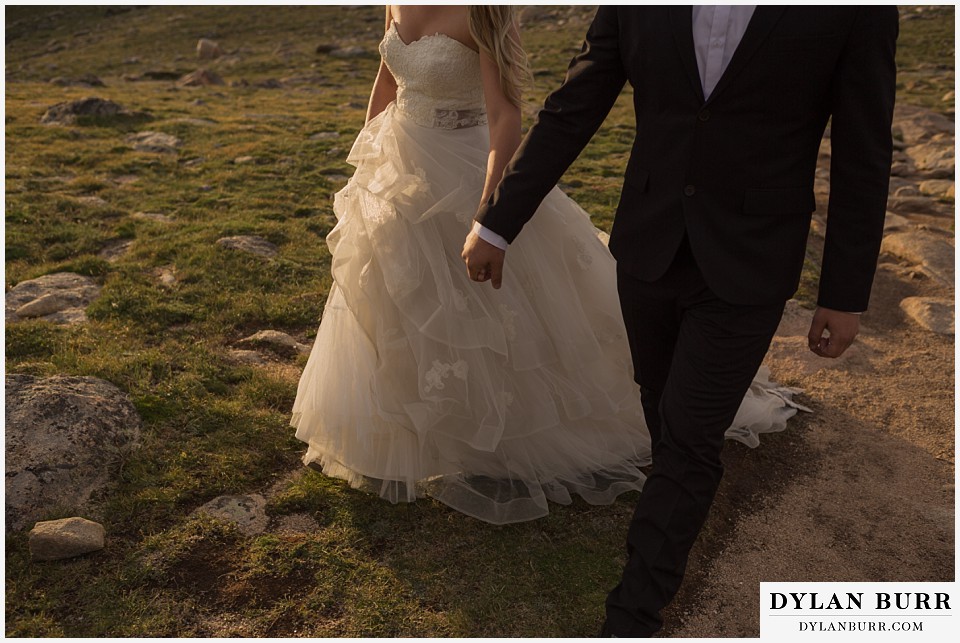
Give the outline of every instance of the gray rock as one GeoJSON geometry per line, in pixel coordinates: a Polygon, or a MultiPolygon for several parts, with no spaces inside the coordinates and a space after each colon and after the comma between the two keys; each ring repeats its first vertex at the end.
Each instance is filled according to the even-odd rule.
{"type": "Polygon", "coordinates": [[[909,227],[910,223],[907,218],[893,212],[888,211],[886,213],[884,225],[884,233],[901,230],[909,227]]]}
{"type": "Polygon", "coordinates": [[[299,343],[294,338],[287,334],[273,330],[263,330],[239,341],[242,344],[263,345],[279,352],[290,354],[303,353],[309,353],[310,347],[299,343]]]}
{"type": "Polygon", "coordinates": [[[237,165],[256,163],[256,158],[252,156],[242,156],[234,159],[233,163],[237,165]]]}
{"type": "Polygon", "coordinates": [[[42,317],[56,313],[69,308],[75,308],[80,306],[80,297],[78,293],[72,292],[54,292],[44,294],[22,306],[15,311],[17,316],[21,318],[31,318],[42,317]]]}
{"type": "Polygon", "coordinates": [[[223,55],[223,52],[219,45],[215,41],[201,37],[197,44],[196,51],[198,59],[205,60],[210,60],[215,59],[223,55]]]}
{"type": "Polygon", "coordinates": [[[922,327],[939,334],[955,335],[954,301],[949,299],[926,297],[910,297],[901,301],[900,307],[908,316],[922,327]]]}
{"type": "Polygon", "coordinates": [[[276,256],[278,252],[277,247],[265,239],[255,236],[234,236],[219,239],[216,243],[220,246],[228,249],[237,250],[268,258],[272,258],[276,256]]]}
{"type": "Polygon", "coordinates": [[[895,127],[901,135],[903,142],[908,146],[912,146],[930,139],[938,134],[948,134],[953,137],[955,130],[955,124],[953,120],[931,110],[901,102],[896,106],[894,120],[895,127]]]}
{"type": "Polygon", "coordinates": [[[261,494],[250,494],[248,495],[227,495],[218,497],[203,505],[195,511],[225,521],[235,523],[242,532],[247,535],[256,535],[262,533],[266,530],[269,521],[266,512],[266,500],[261,494]]]}
{"type": "Polygon", "coordinates": [[[185,87],[204,86],[225,85],[224,80],[217,73],[204,69],[199,69],[183,76],[177,81],[177,85],[185,87]]]}
{"type": "Polygon", "coordinates": [[[79,517],[73,517],[66,519],[38,522],[30,532],[28,544],[32,560],[45,561],[65,559],[104,549],[105,529],[101,524],[79,517]]]}
{"type": "Polygon", "coordinates": [[[98,252],[98,257],[106,260],[111,263],[117,261],[127,253],[131,248],[133,244],[133,240],[127,239],[121,239],[110,242],[98,252]]]}
{"type": "Polygon", "coordinates": [[[953,180],[941,179],[932,179],[921,182],[919,186],[919,192],[924,195],[937,198],[941,198],[954,199],[955,191],[955,184],[953,180]]]}
{"type": "Polygon", "coordinates": [[[167,268],[160,268],[155,271],[155,275],[161,284],[167,287],[173,287],[177,282],[175,267],[169,267],[167,268]]]}
{"type": "Polygon", "coordinates": [[[85,323],[89,321],[84,308],[68,308],[47,316],[42,319],[51,323],[62,325],[75,325],[85,323]]]}
{"type": "Polygon", "coordinates": [[[92,377],[73,377],[57,376],[43,379],[21,374],[8,374],[6,378],[6,412],[5,511],[8,527],[20,530],[54,506],[77,507],[86,505],[94,494],[102,491],[111,483],[113,476],[126,454],[138,447],[142,422],[128,396],[111,383],[92,377]]]}
{"type": "Polygon", "coordinates": [[[930,277],[948,287],[953,288],[955,280],[954,249],[947,241],[940,237],[923,230],[896,232],[885,237],[882,243],[881,251],[902,258],[913,264],[917,265],[919,269],[930,277]]]}
{"type": "Polygon", "coordinates": [[[126,137],[126,142],[138,151],[163,154],[168,153],[177,153],[177,148],[183,143],[180,139],[172,135],[159,132],[149,131],[137,132],[126,137]]]}
{"type": "Polygon", "coordinates": [[[92,207],[105,207],[109,204],[106,200],[98,196],[93,195],[89,196],[84,196],[76,197],[76,201],[84,205],[92,207]]]}
{"type": "Polygon", "coordinates": [[[49,82],[52,84],[65,87],[73,86],[86,87],[105,87],[104,83],[96,76],[88,73],[76,78],[58,77],[52,78],[49,82]]]}
{"type": "Polygon", "coordinates": [[[937,178],[951,178],[954,174],[955,161],[953,137],[945,135],[938,135],[944,138],[933,137],[930,141],[906,148],[905,152],[913,160],[918,171],[930,174],[937,178]]]}
{"type": "Polygon", "coordinates": [[[933,198],[926,196],[896,196],[888,198],[887,208],[892,211],[905,214],[924,214],[941,215],[952,212],[952,206],[940,202],[933,198]]]}
{"type": "MultiPolygon", "coordinates": [[[[101,289],[91,278],[73,273],[57,273],[22,282],[6,293],[5,316],[8,323],[23,319],[17,312],[26,305],[48,295],[56,295],[76,302],[74,308],[81,311],[100,295],[101,289]]],[[[69,309],[60,309],[42,318],[55,323],[65,323],[54,319],[52,315],[61,315],[69,309]]],[[[40,304],[47,307],[52,302],[40,304]]]]}
{"type": "Polygon", "coordinates": [[[105,117],[132,114],[119,104],[112,101],[93,97],[88,97],[82,99],[59,103],[48,108],[41,118],[41,123],[49,125],[67,125],[74,124],[79,116],[105,117]]]}

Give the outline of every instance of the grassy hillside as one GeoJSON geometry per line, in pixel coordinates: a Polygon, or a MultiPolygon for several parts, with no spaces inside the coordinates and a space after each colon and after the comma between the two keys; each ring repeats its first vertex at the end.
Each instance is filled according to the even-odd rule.
{"type": "MultiPolygon", "coordinates": [[[[29,563],[25,533],[6,533],[7,636],[524,636],[593,635],[602,617],[602,600],[619,573],[623,536],[636,497],[599,509],[579,502],[535,523],[492,528],[429,501],[394,507],[311,472],[296,477],[302,447],[287,424],[303,356],[260,368],[234,362],[227,351],[258,329],[276,329],[310,342],[331,282],[325,236],[333,226],[332,197],[351,173],[344,160],[361,126],[383,26],[381,7],[6,7],[6,171],[5,282],[8,289],[27,279],[64,270],[90,276],[103,285],[103,296],[88,309],[89,323],[72,328],[32,320],[5,326],[6,369],[18,373],[90,375],[109,380],[130,394],[145,422],[143,448],[124,463],[117,488],[101,505],[109,543],[101,553],[59,563],[29,563]],[[310,533],[245,537],[235,529],[189,513],[214,496],[271,488],[270,516],[310,515],[320,526],[310,533]],[[46,107],[86,96],[106,97],[141,115],[87,120],[65,127],[40,124],[46,107]],[[199,68],[194,51],[199,37],[216,39],[228,54],[207,66],[227,83],[209,87],[179,87],[172,81],[142,79],[154,72],[187,73],[199,68]],[[265,260],[217,247],[217,238],[245,234],[261,235],[279,247],[277,259],[265,260]],[[142,129],[172,134],[183,141],[175,155],[137,152],[124,139],[142,129]],[[342,60],[322,52],[328,46],[362,45],[367,53],[342,60]],[[106,87],[60,86],[51,79],[74,79],[94,73],[106,87]],[[130,251],[111,261],[100,253],[126,241],[130,251]],[[142,212],[164,214],[169,221],[133,216],[142,212]],[[157,279],[163,270],[176,277],[171,285],[157,279]]],[[[941,97],[953,87],[953,8],[923,10],[901,26],[901,98],[950,112],[941,97]]],[[[569,194],[591,212],[597,225],[608,229],[633,131],[626,92],[599,134],[562,181],[569,194]]],[[[560,81],[592,15],[587,7],[531,10],[524,36],[537,78],[527,116],[560,81]]],[[[50,519],[74,514],[67,507],[51,510],[50,519]]],[[[791,436],[770,438],[787,449],[791,436]]]]}

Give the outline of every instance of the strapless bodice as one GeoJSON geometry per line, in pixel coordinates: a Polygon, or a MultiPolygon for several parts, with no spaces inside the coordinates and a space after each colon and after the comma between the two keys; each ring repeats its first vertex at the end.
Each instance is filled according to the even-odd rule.
{"type": "Polygon", "coordinates": [[[457,129],[486,123],[479,54],[464,44],[444,34],[427,35],[408,44],[400,38],[395,22],[391,24],[379,46],[380,53],[398,85],[396,104],[398,111],[416,123],[428,127],[446,129],[457,129]]]}

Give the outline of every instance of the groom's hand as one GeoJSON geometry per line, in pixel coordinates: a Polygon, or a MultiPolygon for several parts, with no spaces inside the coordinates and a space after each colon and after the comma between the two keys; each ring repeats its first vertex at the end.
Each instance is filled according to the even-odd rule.
{"type": "Polygon", "coordinates": [[[816,308],[808,335],[808,344],[811,351],[822,357],[834,358],[838,357],[851,345],[859,331],[860,316],[858,314],[823,308],[816,308]]]}
{"type": "Polygon", "coordinates": [[[461,256],[465,263],[470,279],[479,282],[490,280],[494,289],[499,289],[501,285],[505,252],[480,238],[473,230],[466,238],[461,256]]]}

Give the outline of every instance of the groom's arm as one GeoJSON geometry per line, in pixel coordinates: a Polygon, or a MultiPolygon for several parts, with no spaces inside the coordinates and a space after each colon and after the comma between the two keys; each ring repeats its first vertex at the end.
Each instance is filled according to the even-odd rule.
{"type": "Polygon", "coordinates": [[[534,125],[528,133],[508,166],[498,187],[489,201],[480,210],[475,218],[484,227],[511,243],[525,224],[533,215],[542,200],[584,148],[610,111],[627,80],[621,61],[619,43],[619,23],[616,7],[601,5],[586,36],[581,52],[571,61],[564,84],[549,96],[534,125]]]}
{"type": "Polygon", "coordinates": [[[859,331],[859,317],[850,314],[866,310],[880,248],[887,200],[892,152],[891,126],[895,96],[896,63],[895,53],[898,30],[898,13],[895,7],[860,7],[833,78],[831,134],[831,171],[827,226],[818,297],[818,306],[808,336],[809,348],[823,357],[839,357],[853,341],[859,331]]]}
{"type": "Polygon", "coordinates": [[[860,7],[833,78],[832,98],[830,192],[825,243],[817,304],[828,309],[853,312],[866,310],[882,238],[888,192],[892,152],[891,127],[895,96],[896,73],[895,52],[898,29],[898,15],[895,6],[885,7],[860,7]]]}

